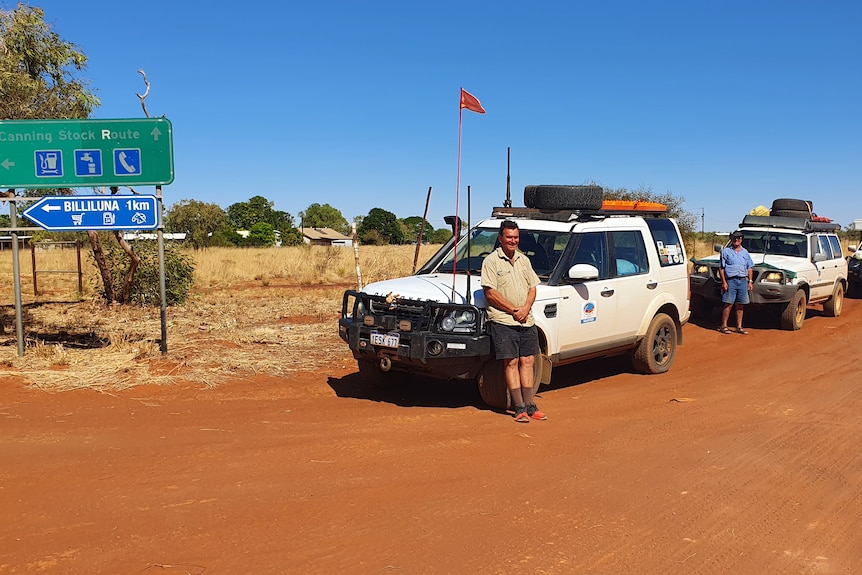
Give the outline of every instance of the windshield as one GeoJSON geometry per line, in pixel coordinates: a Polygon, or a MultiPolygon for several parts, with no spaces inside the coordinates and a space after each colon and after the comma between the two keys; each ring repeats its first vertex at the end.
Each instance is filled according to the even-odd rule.
{"type": "MultiPolygon", "coordinates": [[[[463,237],[458,244],[455,259],[451,251],[442,261],[435,271],[443,273],[452,273],[454,268],[456,273],[480,273],[484,258],[497,248],[498,229],[474,228],[468,236],[463,237]]],[[[560,258],[570,237],[568,232],[535,231],[520,229],[519,250],[529,257],[536,274],[541,278],[548,278],[560,258]]]]}
{"type": "Polygon", "coordinates": [[[761,232],[754,232],[750,230],[746,230],[744,234],[743,247],[750,253],[755,254],[774,254],[790,256],[805,257],[807,253],[806,238],[805,234],[798,234],[765,230],[761,232]]]}

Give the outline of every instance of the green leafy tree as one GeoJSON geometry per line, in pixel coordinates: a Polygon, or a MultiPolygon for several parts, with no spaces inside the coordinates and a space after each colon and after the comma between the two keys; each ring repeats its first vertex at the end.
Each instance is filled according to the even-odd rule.
{"type": "Polygon", "coordinates": [[[302,227],[317,228],[330,228],[345,234],[350,233],[350,225],[339,210],[333,207],[329,204],[323,204],[313,203],[304,212],[299,212],[300,221],[302,227]]]}
{"type": "Polygon", "coordinates": [[[230,224],[236,229],[250,230],[253,225],[259,222],[267,222],[272,214],[274,203],[259,195],[251,198],[245,202],[234,203],[227,208],[227,214],[230,224]]]}
{"type": "Polygon", "coordinates": [[[218,233],[224,230],[228,225],[227,216],[222,208],[217,204],[184,199],[171,206],[167,212],[165,226],[166,230],[170,232],[183,232],[187,234],[186,241],[192,245],[195,250],[201,249],[218,243],[218,233]]]}
{"type": "Polygon", "coordinates": [[[407,229],[405,235],[405,239],[409,241],[418,241],[420,230],[423,235],[423,242],[428,242],[431,235],[434,231],[433,226],[425,220],[425,225],[423,230],[422,226],[423,218],[418,216],[413,216],[402,219],[402,222],[407,229]]]}
{"type": "Polygon", "coordinates": [[[286,231],[282,230],[282,246],[298,246],[304,244],[304,240],[302,235],[299,229],[295,228],[291,228],[286,231]]]}
{"type": "Polygon", "coordinates": [[[86,68],[87,57],[77,46],[61,39],[44,20],[44,10],[20,3],[14,10],[0,10],[0,115],[1,119],[87,118],[101,102],[89,88],[89,82],[78,75],[86,68]]]}
{"type": "Polygon", "coordinates": [[[265,222],[259,222],[250,227],[249,231],[248,244],[257,247],[261,247],[274,246],[276,239],[275,231],[272,225],[265,222]]]}
{"type": "Polygon", "coordinates": [[[445,244],[453,235],[450,229],[443,228],[436,229],[428,235],[428,242],[434,244],[445,244]]]}
{"type": "Polygon", "coordinates": [[[283,234],[287,233],[294,225],[294,219],[292,215],[286,212],[273,209],[274,203],[259,195],[251,198],[245,202],[241,202],[230,205],[227,210],[228,221],[234,229],[250,230],[256,223],[268,223],[274,230],[278,230],[283,234]]]}
{"type": "Polygon", "coordinates": [[[399,244],[404,243],[403,233],[399,222],[394,214],[381,208],[372,208],[368,215],[364,217],[357,231],[359,238],[362,243],[372,243],[366,238],[370,238],[369,233],[375,230],[379,235],[382,243],[393,244],[399,244]]]}

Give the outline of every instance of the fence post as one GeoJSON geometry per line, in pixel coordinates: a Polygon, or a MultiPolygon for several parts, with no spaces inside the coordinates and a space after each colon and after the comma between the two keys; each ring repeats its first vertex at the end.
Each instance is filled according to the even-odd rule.
{"type": "Polygon", "coordinates": [[[32,276],[32,280],[33,286],[34,296],[38,296],[37,278],[36,267],[35,242],[31,241],[30,244],[31,248],[32,276]]]}
{"type": "Polygon", "coordinates": [[[80,300],[83,296],[83,277],[81,255],[81,251],[82,243],[80,239],[76,239],[77,260],[78,282],[78,296],[80,300]]]}

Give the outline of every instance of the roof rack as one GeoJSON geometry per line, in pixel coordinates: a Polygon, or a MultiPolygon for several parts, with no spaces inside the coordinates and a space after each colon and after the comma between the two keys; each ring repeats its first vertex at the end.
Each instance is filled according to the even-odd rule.
{"type": "Polygon", "coordinates": [[[582,221],[620,216],[667,217],[667,210],[666,205],[653,202],[621,201],[613,200],[604,200],[601,209],[569,209],[549,210],[521,207],[493,207],[492,212],[492,217],[499,218],[517,217],[555,221],[582,221]]]}
{"type": "Polygon", "coordinates": [[[778,216],[767,216],[745,215],[739,227],[764,227],[794,229],[805,231],[836,231],[840,230],[840,225],[836,223],[820,221],[813,221],[806,218],[802,218],[778,216]]]}

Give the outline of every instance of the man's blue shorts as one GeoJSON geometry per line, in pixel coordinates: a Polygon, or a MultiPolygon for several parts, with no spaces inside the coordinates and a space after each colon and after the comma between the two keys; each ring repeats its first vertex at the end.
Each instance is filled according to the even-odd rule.
{"type": "Polygon", "coordinates": [[[538,340],[538,331],[535,325],[528,327],[506,325],[490,321],[489,325],[496,359],[509,359],[536,355],[539,351],[538,340]]]}
{"type": "Polygon", "coordinates": [[[732,304],[736,303],[741,304],[749,304],[748,278],[728,278],[727,281],[728,287],[727,291],[722,292],[722,302],[726,304],[732,304]]]}

